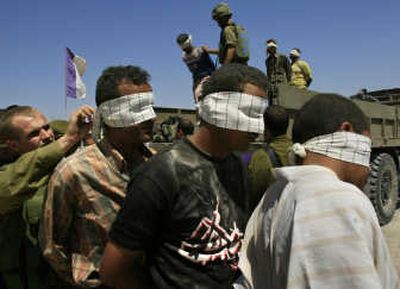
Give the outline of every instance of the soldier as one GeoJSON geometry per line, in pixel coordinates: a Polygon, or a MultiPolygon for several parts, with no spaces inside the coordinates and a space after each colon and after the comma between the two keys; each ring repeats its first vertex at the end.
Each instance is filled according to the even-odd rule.
{"type": "Polygon", "coordinates": [[[264,147],[254,151],[251,158],[248,166],[251,179],[250,211],[251,213],[261,199],[267,188],[271,185],[274,180],[272,169],[278,167],[289,165],[288,153],[292,143],[291,139],[287,136],[287,131],[289,123],[289,116],[285,108],[278,105],[274,105],[267,108],[264,113],[264,135],[266,143],[265,143],[264,147]]]}
{"type": "Polygon", "coordinates": [[[293,48],[290,52],[289,56],[291,61],[292,76],[291,77],[290,85],[303,89],[305,89],[309,87],[312,81],[312,73],[311,69],[309,65],[306,61],[300,59],[301,53],[300,49],[298,48],[293,48]]]}
{"type": "Polygon", "coordinates": [[[278,42],[274,39],[270,39],[266,41],[267,49],[267,57],[265,62],[268,80],[269,82],[269,88],[268,92],[269,104],[273,104],[273,99],[278,96],[278,90],[280,85],[289,83],[291,78],[291,68],[289,60],[285,55],[278,53],[278,42]]]}
{"type": "Polygon", "coordinates": [[[249,57],[249,53],[247,33],[243,27],[234,23],[232,19],[232,12],[229,6],[225,3],[221,3],[216,5],[212,11],[212,16],[213,20],[217,22],[221,29],[219,45],[219,49],[212,50],[210,49],[207,50],[209,53],[218,54],[219,61],[221,65],[232,63],[236,63],[247,64],[249,57]]]}
{"type": "Polygon", "coordinates": [[[78,144],[82,137],[86,135],[90,129],[90,125],[84,123],[83,119],[90,116],[95,112],[92,108],[84,106],[72,114],[66,133],[56,141],[47,119],[40,111],[29,106],[17,106],[6,111],[2,116],[0,124],[0,137],[2,147],[6,149],[8,153],[7,157],[2,160],[3,165],[0,170],[0,274],[7,289],[19,289],[23,288],[42,289],[53,284],[53,279],[46,262],[41,257],[41,253],[37,243],[37,234],[39,219],[41,217],[43,198],[49,176],[58,162],[78,144]]]}

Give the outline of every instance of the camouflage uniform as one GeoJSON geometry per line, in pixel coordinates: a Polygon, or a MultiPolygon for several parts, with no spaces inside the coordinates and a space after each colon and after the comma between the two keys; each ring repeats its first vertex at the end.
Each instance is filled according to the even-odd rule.
{"type": "Polygon", "coordinates": [[[268,94],[270,99],[277,97],[278,93],[279,86],[285,84],[289,84],[291,77],[291,67],[289,59],[283,54],[276,53],[276,55],[269,55],[265,62],[269,84],[268,94]]]}

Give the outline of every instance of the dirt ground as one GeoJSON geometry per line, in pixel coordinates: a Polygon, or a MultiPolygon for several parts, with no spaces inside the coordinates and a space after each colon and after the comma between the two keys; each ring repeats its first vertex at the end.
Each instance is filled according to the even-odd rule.
{"type": "Polygon", "coordinates": [[[399,273],[400,273],[400,208],[398,208],[396,213],[394,217],[390,223],[382,227],[391,255],[392,259],[396,266],[399,273]]]}

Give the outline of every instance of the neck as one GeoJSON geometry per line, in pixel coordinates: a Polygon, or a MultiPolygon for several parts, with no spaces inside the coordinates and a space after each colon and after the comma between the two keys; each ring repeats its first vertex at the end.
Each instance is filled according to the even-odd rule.
{"type": "Polygon", "coordinates": [[[189,137],[189,140],[199,149],[214,157],[223,158],[227,156],[231,151],[227,145],[227,141],[224,137],[224,133],[219,129],[215,127],[206,124],[206,125],[200,127],[193,135],[189,137]]]}
{"type": "Polygon", "coordinates": [[[107,138],[107,140],[113,148],[115,148],[122,156],[126,162],[129,168],[133,168],[144,161],[143,148],[143,144],[138,142],[135,146],[131,144],[127,145],[123,142],[118,141],[118,139],[114,138],[107,138]]]}
{"type": "Polygon", "coordinates": [[[345,181],[346,178],[345,173],[344,165],[342,161],[338,160],[318,154],[317,154],[307,151],[307,156],[304,158],[303,163],[305,165],[318,165],[326,167],[332,170],[337,176],[340,180],[345,181]]]}

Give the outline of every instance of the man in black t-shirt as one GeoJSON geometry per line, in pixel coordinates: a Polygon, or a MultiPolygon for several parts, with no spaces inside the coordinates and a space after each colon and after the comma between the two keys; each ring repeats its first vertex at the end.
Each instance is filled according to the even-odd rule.
{"type": "Polygon", "coordinates": [[[102,261],[101,277],[105,284],[118,288],[230,288],[237,275],[238,252],[241,246],[243,231],[248,215],[246,182],[244,170],[240,160],[232,151],[245,150],[255,135],[263,132],[263,112],[266,106],[266,76],[257,69],[239,64],[229,64],[216,71],[204,85],[199,107],[200,126],[192,136],[177,142],[170,148],[158,154],[136,171],[128,188],[126,202],[113,225],[110,236],[102,261]]]}

